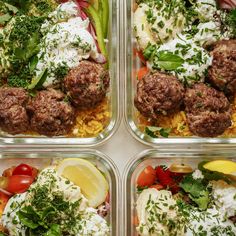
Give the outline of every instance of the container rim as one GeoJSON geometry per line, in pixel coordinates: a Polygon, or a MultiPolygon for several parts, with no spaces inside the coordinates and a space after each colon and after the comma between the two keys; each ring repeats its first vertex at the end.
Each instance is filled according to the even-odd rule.
{"type": "MultiPolygon", "coordinates": [[[[134,171],[140,163],[142,163],[144,157],[153,154],[152,159],[167,159],[167,155],[168,159],[172,160],[179,157],[177,156],[181,154],[182,159],[188,159],[197,160],[201,156],[212,158],[216,158],[222,155],[227,156],[236,150],[233,148],[226,148],[216,149],[213,147],[206,148],[197,146],[193,149],[189,149],[186,147],[182,146],[182,148],[177,150],[168,148],[164,147],[164,148],[157,149],[151,148],[153,149],[147,149],[133,156],[126,165],[122,177],[122,191],[123,189],[122,198],[122,204],[123,202],[122,208],[124,209],[123,226],[124,224],[123,231],[122,235],[126,236],[130,236],[127,233],[127,228],[131,226],[128,225],[128,206],[131,200],[131,196],[127,193],[131,188],[129,181],[131,178],[134,171]],[[176,156],[168,156],[171,154],[176,156]],[[191,157],[188,156],[191,155],[191,157]]],[[[236,154],[235,157],[236,159],[236,154]]]]}
{"type": "MultiPolygon", "coordinates": [[[[59,154],[60,156],[64,154],[88,154],[96,156],[102,159],[102,163],[104,164],[104,168],[108,166],[110,168],[115,179],[115,186],[111,185],[115,190],[114,196],[115,200],[115,209],[116,211],[114,215],[112,215],[112,219],[115,223],[116,224],[114,230],[112,233],[115,231],[115,236],[117,236],[121,235],[121,227],[120,229],[121,216],[119,212],[120,211],[119,206],[121,199],[121,179],[119,171],[115,163],[110,157],[103,153],[97,150],[93,149],[86,149],[80,148],[82,149],[74,148],[60,148],[56,149],[50,148],[52,149],[40,148],[34,148],[30,149],[26,148],[15,148],[7,149],[9,148],[4,148],[0,150],[0,162],[2,158],[3,159],[13,158],[11,157],[7,157],[3,158],[2,155],[7,154],[33,154],[31,153],[38,154],[45,154],[47,153],[53,156],[53,154],[59,154]]],[[[36,157],[30,156],[26,158],[33,159],[36,157]]]]}
{"type": "Polygon", "coordinates": [[[112,82],[110,86],[110,90],[114,91],[110,95],[110,102],[112,113],[109,123],[105,129],[100,133],[94,137],[83,138],[51,137],[39,136],[33,137],[25,135],[12,136],[8,134],[4,135],[0,135],[0,148],[5,146],[16,147],[20,148],[23,147],[43,146],[48,147],[54,146],[55,147],[60,147],[65,145],[72,147],[80,147],[85,148],[96,147],[102,145],[110,139],[117,131],[120,125],[122,116],[122,112],[120,90],[120,48],[115,46],[120,36],[119,18],[120,12],[120,6],[119,2],[115,0],[111,0],[109,4],[110,10],[110,30],[109,37],[112,42],[109,47],[109,56],[111,66],[110,71],[112,82]]]}
{"type": "Polygon", "coordinates": [[[123,52],[122,50],[121,55],[124,55],[124,59],[122,63],[124,74],[124,98],[125,102],[124,107],[124,119],[126,127],[130,134],[137,140],[143,144],[152,147],[157,148],[163,146],[163,145],[168,146],[173,144],[178,145],[188,144],[189,146],[193,144],[201,144],[206,145],[221,144],[225,146],[236,146],[236,138],[232,137],[208,138],[203,138],[195,136],[187,137],[176,137],[162,138],[164,137],[158,138],[153,138],[140,131],[132,118],[132,113],[130,104],[132,104],[131,86],[131,77],[130,79],[131,72],[132,46],[131,48],[132,38],[132,30],[130,24],[131,14],[131,6],[132,0],[123,0],[122,10],[124,15],[123,20],[124,18],[124,24],[123,32],[122,36],[124,43],[123,52]],[[124,30],[125,26],[127,28],[124,30]]]}

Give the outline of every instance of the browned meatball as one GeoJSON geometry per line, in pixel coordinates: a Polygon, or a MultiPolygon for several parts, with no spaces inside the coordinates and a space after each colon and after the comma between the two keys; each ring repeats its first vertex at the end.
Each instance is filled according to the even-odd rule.
{"type": "Polygon", "coordinates": [[[70,104],[65,101],[65,96],[62,92],[52,89],[47,89],[49,90],[44,90],[37,93],[35,97],[31,99],[27,106],[28,111],[31,116],[31,128],[35,131],[42,135],[51,136],[55,136],[68,134],[74,123],[75,119],[75,113],[73,108],[70,104]]]}
{"type": "Polygon", "coordinates": [[[145,76],[138,82],[137,89],[137,93],[135,98],[134,103],[139,112],[146,117],[150,118],[157,119],[158,115],[162,114],[167,115],[175,112],[179,109],[183,102],[184,92],[184,88],[180,82],[173,76],[158,72],[153,73],[151,72],[145,76]]]}
{"type": "Polygon", "coordinates": [[[191,88],[187,88],[185,96],[185,102],[187,117],[187,121],[190,129],[193,134],[204,137],[214,137],[222,134],[231,124],[231,117],[230,104],[229,102],[223,93],[216,90],[202,83],[198,83],[200,84],[196,84],[191,88]]]}
{"type": "Polygon", "coordinates": [[[0,88],[0,126],[2,130],[11,134],[19,134],[27,131],[29,126],[29,118],[26,111],[25,107],[28,100],[28,95],[26,91],[22,88],[17,88],[4,87],[0,88]]]}
{"type": "Polygon", "coordinates": [[[64,80],[64,86],[68,96],[70,97],[73,104],[77,107],[81,109],[91,108],[94,107],[104,99],[109,86],[109,82],[110,80],[108,71],[104,69],[102,65],[93,62],[87,61],[82,61],[78,67],[72,69],[68,74],[64,80]]]}
{"type": "Polygon", "coordinates": [[[209,79],[212,84],[221,90],[223,90],[227,93],[232,94],[236,92],[236,39],[231,39],[233,40],[223,40],[218,42],[214,48],[213,52],[212,50],[213,61],[212,65],[209,70],[209,79]]]}

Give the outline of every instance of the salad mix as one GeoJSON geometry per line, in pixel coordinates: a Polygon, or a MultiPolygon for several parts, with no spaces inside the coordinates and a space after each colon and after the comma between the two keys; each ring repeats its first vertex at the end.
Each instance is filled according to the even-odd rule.
{"type": "Polygon", "coordinates": [[[175,236],[188,235],[224,236],[228,235],[232,236],[236,234],[236,223],[235,219],[236,209],[236,190],[235,183],[236,163],[231,161],[223,160],[216,160],[212,161],[204,161],[199,163],[195,170],[190,166],[182,164],[173,164],[169,166],[160,165],[155,167],[147,166],[139,175],[137,179],[137,200],[135,205],[137,215],[134,221],[139,235],[156,235],[175,236]]]}
{"type": "Polygon", "coordinates": [[[109,217],[109,187],[107,181],[99,170],[94,165],[87,161],[82,159],[64,159],[60,161],[53,161],[50,166],[40,170],[32,166],[25,164],[11,167],[3,172],[0,178],[0,236],[23,236],[32,235],[38,236],[89,235],[100,236],[110,235],[110,229],[108,221],[109,217]]]}
{"type": "Polygon", "coordinates": [[[135,38],[134,49],[134,57],[141,66],[135,74],[138,81],[134,104],[138,111],[140,126],[146,134],[154,138],[160,136],[164,137],[173,136],[187,136],[216,137],[220,135],[229,136],[235,136],[235,115],[236,107],[235,103],[236,81],[236,5],[235,1],[197,0],[192,1],[184,0],[139,0],[134,2],[133,23],[133,32],[135,38]]]}
{"type": "Polygon", "coordinates": [[[76,0],[62,1],[49,0],[39,1],[4,0],[0,2],[0,95],[1,99],[0,106],[0,127],[2,131],[11,134],[33,134],[51,136],[95,136],[105,128],[110,119],[109,104],[107,94],[110,82],[107,46],[109,15],[109,0],[95,1],[76,0]],[[81,112],[87,112],[84,119],[81,112]],[[95,116],[97,112],[103,119],[95,116]]]}

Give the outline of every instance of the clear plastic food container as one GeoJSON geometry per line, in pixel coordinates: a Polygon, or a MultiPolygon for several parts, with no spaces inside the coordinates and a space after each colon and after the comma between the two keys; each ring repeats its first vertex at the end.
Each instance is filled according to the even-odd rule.
{"type": "Polygon", "coordinates": [[[8,168],[14,166],[24,163],[32,166],[37,168],[41,170],[46,167],[47,167],[54,161],[60,160],[61,161],[67,158],[78,158],[86,160],[90,162],[100,170],[104,176],[108,183],[109,187],[109,193],[110,209],[107,214],[106,219],[110,228],[110,235],[119,236],[120,234],[120,224],[119,226],[120,218],[119,212],[120,198],[120,177],[117,169],[115,165],[111,159],[105,155],[98,151],[92,150],[84,150],[72,149],[68,151],[64,149],[50,150],[35,150],[12,150],[10,151],[0,151],[0,173],[1,173],[8,168]]]}
{"type": "Polygon", "coordinates": [[[58,146],[63,145],[77,145],[85,147],[89,147],[101,144],[110,138],[116,131],[120,123],[120,112],[119,79],[120,75],[119,62],[119,47],[117,47],[119,36],[119,3],[115,0],[109,1],[109,22],[108,31],[107,48],[109,64],[110,84],[105,100],[94,109],[89,109],[86,115],[83,109],[76,117],[78,120],[75,126],[69,134],[65,136],[59,136],[49,137],[43,136],[30,132],[20,135],[12,135],[2,131],[0,131],[0,144],[21,145],[21,147],[29,145],[54,145],[58,146]],[[73,133],[76,132],[76,135],[73,133]]]}
{"type": "Polygon", "coordinates": [[[139,236],[136,229],[137,221],[136,203],[138,196],[136,188],[137,179],[139,175],[144,169],[145,167],[150,166],[157,167],[155,166],[164,165],[169,166],[173,163],[178,164],[184,164],[193,167],[193,169],[197,167],[198,163],[202,161],[217,160],[217,159],[224,160],[224,159],[229,160],[236,161],[236,156],[233,150],[224,150],[222,149],[217,151],[212,149],[199,150],[195,149],[191,150],[188,149],[170,150],[165,149],[159,150],[150,149],[143,152],[134,157],[128,164],[124,173],[123,178],[123,201],[124,215],[123,219],[124,229],[123,236],[139,236]]]}
{"type": "MultiPolygon", "coordinates": [[[[129,131],[136,139],[145,144],[155,147],[162,145],[177,144],[192,144],[196,143],[207,144],[213,144],[217,143],[222,144],[232,145],[236,144],[236,133],[234,127],[228,129],[227,133],[231,134],[226,136],[226,135],[215,138],[205,138],[194,136],[186,135],[184,131],[177,135],[171,135],[167,138],[165,138],[161,135],[157,138],[152,137],[145,132],[145,126],[151,126],[147,119],[140,115],[138,111],[134,105],[134,98],[136,94],[137,84],[137,73],[141,66],[140,60],[137,55],[137,45],[135,37],[133,28],[134,22],[134,12],[138,4],[135,5],[136,0],[123,0],[123,7],[124,21],[122,25],[121,24],[123,34],[122,37],[124,41],[124,47],[121,48],[121,56],[123,56],[124,60],[122,65],[125,76],[125,119],[126,125],[129,131]]],[[[161,122],[165,124],[165,118],[161,118],[161,122]]]]}

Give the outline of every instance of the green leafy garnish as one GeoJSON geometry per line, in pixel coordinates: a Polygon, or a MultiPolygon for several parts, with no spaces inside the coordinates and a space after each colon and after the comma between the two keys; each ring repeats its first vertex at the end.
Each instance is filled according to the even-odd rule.
{"type": "Polygon", "coordinates": [[[8,14],[1,15],[0,18],[0,24],[2,25],[8,22],[12,17],[11,15],[7,13],[8,14]]]}
{"type": "Polygon", "coordinates": [[[226,25],[228,25],[228,26],[231,30],[232,32],[232,36],[235,37],[236,37],[236,9],[232,9],[228,14],[226,18],[226,25]]]}
{"type": "Polygon", "coordinates": [[[158,135],[160,135],[165,138],[168,138],[170,133],[173,130],[170,128],[166,128],[151,126],[147,126],[145,129],[145,133],[151,137],[154,138],[158,138],[158,135]]]}
{"type": "Polygon", "coordinates": [[[144,49],[143,54],[144,58],[147,60],[149,60],[152,56],[155,51],[156,49],[157,51],[157,49],[156,45],[152,45],[150,42],[147,47],[144,49]]]}
{"type": "Polygon", "coordinates": [[[160,51],[159,53],[158,51],[157,57],[155,61],[161,69],[168,70],[168,71],[175,70],[179,67],[184,63],[184,59],[183,59],[179,56],[172,53],[173,52],[165,51],[160,51]]]}
{"type": "Polygon", "coordinates": [[[180,186],[189,196],[192,201],[196,203],[201,210],[206,210],[210,200],[209,196],[209,192],[207,188],[207,186],[203,181],[202,179],[194,179],[192,175],[193,174],[190,174],[186,176],[180,184],[180,186]]]}
{"type": "Polygon", "coordinates": [[[33,78],[31,83],[28,87],[28,89],[32,90],[33,89],[37,89],[41,88],[43,84],[46,80],[48,74],[48,70],[46,69],[44,69],[40,75],[36,77],[33,78]]]}
{"type": "Polygon", "coordinates": [[[58,224],[53,224],[49,230],[47,230],[49,231],[45,233],[44,236],[61,236],[61,232],[60,227],[58,224]]]}

